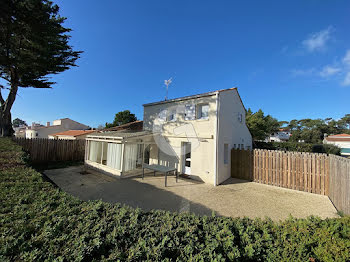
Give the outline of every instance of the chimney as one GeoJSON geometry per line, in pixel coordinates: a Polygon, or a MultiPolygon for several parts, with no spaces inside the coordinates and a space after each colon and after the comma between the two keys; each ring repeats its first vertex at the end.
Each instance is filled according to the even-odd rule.
{"type": "Polygon", "coordinates": [[[47,122],[47,127],[51,126],[50,125],[50,122],[47,122]]]}

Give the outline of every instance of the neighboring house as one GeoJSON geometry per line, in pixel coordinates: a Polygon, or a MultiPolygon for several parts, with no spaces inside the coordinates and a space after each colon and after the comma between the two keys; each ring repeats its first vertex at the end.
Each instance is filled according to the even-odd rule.
{"type": "Polygon", "coordinates": [[[26,131],[25,137],[30,139],[33,138],[48,138],[49,135],[54,134],[60,132],[71,130],[86,130],[90,129],[90,127],[75,121],[68,118],[64,118],[62,119],[54,120],[52,124],[52,125],[48,121],[46,126],[40,125],[33,123],[26,131]]]}
{"type": "Polygon", "coordinates": [[[50,139],[58,139],[75,140],[84,140],[88,134],[89,135],[96,133],[98,132],[95,130],[70,130],[68,131],[61,132],[53,134],[52,134],[47,137],[50,139]]]}
{"type": "Polygon", "coordinates": [[[335,135],[325,136],[325,137],[323,141],[324,144],[332,144],[338,146],[340,149],[341,147],[341,155],[346,156],[350,156],[350,135],[348,134],[337,134],[339,135],[335,135]]]}
{"type": "Polygon", "coordinates": [[[142,131],[143,129],[143,122],[142,120],[138,120],[133,122],[127,123],[122,125],[109,128],[106,128],[102,130],[103,132],[108,131],[116,131],[125,130],[142,131]]]}
{"type": "Polygon", "coordinates": [[[143,131],[118,131],[101,133],[87,136],[87,143],[85,159],[86,165],[107,173],[122,177],[139,174],[143,164],[156,164],[176,168],[180,173],[187,174],[192,178],[200,180],[210,184],[217,185],[231,177],[230,165],[232,148],[252,149],[252,138],[245,122],[245,109],[240,97],[236,88],[232,88],[207,93],[152,103],[144,104],[143,131]]]}
{"type": "Polygon", "coordinates": [[[269,142],[284,142],[288,141],[291,135],[291,134],[290,130],[286,129],[279,129],[279,131],[273,133],[264,141],[269,142]]]}
{"type": "Polygon", "coordinates": [[[15,133],[14,132],[15,137],[19,137],[24,138],[25,136],[26,131],[27,127],[27,125],[20,125],[19,127],[15,127],[13,128],[15,133]]]}

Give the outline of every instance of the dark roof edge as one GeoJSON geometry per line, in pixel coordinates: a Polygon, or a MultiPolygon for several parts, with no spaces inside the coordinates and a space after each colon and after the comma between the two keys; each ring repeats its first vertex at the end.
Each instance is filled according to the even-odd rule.
{"type": "Polygon", "coordinates": [[[203,97],[207,96],[211,96],[224,91],[235,90],[237,90],[237,87],[232,87],[234,88],[231,88],[219,90],[209,92],[200,94],[187,96],[173,99],[161,101],[144,104],[143,103],[144,108],[146,106],[150,106],[160,104],[162,104],[174,102],[185,100],[189,100],[191,99],[203,97]]]}

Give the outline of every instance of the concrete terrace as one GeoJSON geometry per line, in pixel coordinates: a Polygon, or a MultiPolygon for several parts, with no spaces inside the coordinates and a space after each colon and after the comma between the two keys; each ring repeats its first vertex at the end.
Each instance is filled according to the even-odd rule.
{"type": "Polygon", "coordinates": [[[158,174],[154,178],[153,173],[146,175],[144,180],[138,177],[123,179],[117,179],[89,169],[87,173],[81,172],[85,169],[81,166],[61,169],[48,170],[44,173],[58,186],[63,190],[83,200],[100,200],[113,203],[117,202],[134,207],[138,207],[144,210],[159,209],[178,212],[189,212],[201,215],[211,215],[213,210],[219,216],[261,218],[269,217],[274,220],[284,220],[290,215],[299,218],[304,218],[313,215],[323,218],[337,217],[336,210],[328,197],[309,193],[280,188],[231,178],[222,185],[216,187],[188,179],[180,178],[177,184],[174,176],[168,177],[168,187],[164,187],[164,175],[158,174]]]}

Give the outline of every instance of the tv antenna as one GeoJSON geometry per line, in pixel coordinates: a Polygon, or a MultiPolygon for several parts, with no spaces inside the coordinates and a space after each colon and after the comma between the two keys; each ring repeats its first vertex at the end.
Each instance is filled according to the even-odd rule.
{"type": "Polygon", "coordinates": [[[168,92],[168,87],[172,82],[172,76],[170,79],[166,80],[164,80],[164,84],[166,85],[166,93],[165,100],[167,100],[168,92]]]}

